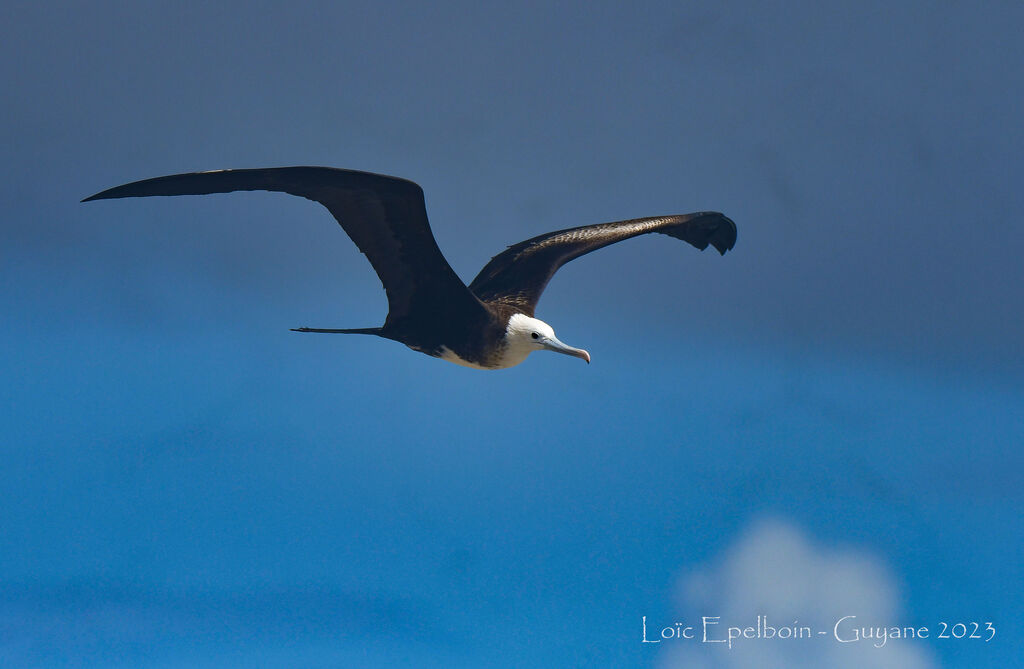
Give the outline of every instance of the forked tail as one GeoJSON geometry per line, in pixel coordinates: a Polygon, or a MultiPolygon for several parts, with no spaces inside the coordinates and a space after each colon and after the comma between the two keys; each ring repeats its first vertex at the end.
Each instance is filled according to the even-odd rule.
{"type": "Polygon", "coordinates": [[[313,333],[331,333],[352,334],[381,335],[382,328],[378,327],[374,328],[344,329],[322,329],[301,327],[291,329],[291,331],[313,333]]]}

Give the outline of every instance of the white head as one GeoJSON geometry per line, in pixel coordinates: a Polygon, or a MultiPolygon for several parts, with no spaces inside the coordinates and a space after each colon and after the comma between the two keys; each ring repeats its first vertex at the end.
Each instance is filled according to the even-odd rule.
{"type": "Polygon", "coordinates": [[[520,363],[533,351],[545,349],[578,357],[590,363],[590,356],[587,351],[569,346],[563,343],[556,338],[553,328],[541,320],[517,313],[510,318],[506,329],[505,340],[506,346],[503,358],[503,366],[510,367],[520,363]]]}

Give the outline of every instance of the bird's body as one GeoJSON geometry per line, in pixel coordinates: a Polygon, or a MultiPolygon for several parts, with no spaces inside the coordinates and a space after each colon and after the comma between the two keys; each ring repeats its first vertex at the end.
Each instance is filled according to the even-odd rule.
{"type": "Polygon", "coordinates": [[[380,328],[342,329],[297,328],[301,332],[370,334],[398,341],[417,351],[461,365],[481,369],[502,369],[521,363],[533,350],[548,349],[590,361],[589,352],[560,343],[551,327],[534,317],[534,308],[546,284],[561,265],[581,255],[629,237],[652,232],[666,233],[704,250],[710,243],[723,254],[735,244],[736,228],[731,220],[716,212],[646,218],[560,230],[520,242],[494,257],[467,287],[452,270],[435,243],[427,218],[422,189],[412,181],[364,172],[322,167],[288,167],[204,172],[159,177],[112,188],[83,200],[149,196],[221,193],[242,190],[263,190],[284,192],[314,200],[326,206],[370,262],[382,282],[389,302],[389,314],[380,328]]]}

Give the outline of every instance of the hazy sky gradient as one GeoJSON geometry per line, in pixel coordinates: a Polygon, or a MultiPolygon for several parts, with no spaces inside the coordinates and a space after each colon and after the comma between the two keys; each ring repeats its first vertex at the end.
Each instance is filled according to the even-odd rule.
{"type": "Polygon", "coordinates": [[[1019,560],[1023,422],[1021,218],[1023,7],[1010,3],[986,8],[910,3],[720,5],[716,3],[445,5],[309,3],[103,3],[61,7],[9,2],[0,11],[0,82],[3,86],[0,254],[0,425],[0,661],[26,667],[341,666],[665,666],[667,654],[639,644],[639,616],[676,616],[678,581],[736,552],[763,517],[777,518],[816,546],[865,552],[892,578],[900,624],[979,618],[996,620],[1001,635],[991,643],[925,643],[921,654],[943,667],[1011,664],[1024,579],[1019,560]],[[387,303],[371,268],[323,209],[299,198],[260,193],[78,204],[82,197],[126,181],[183,171],[293,164],[327,165],[397,174],[422,184],[438,244],[465,280],[508,244],[557,228],[647,215],[721,209],[740,227],[737,247],[724,258],[657,235],[609,248],[562,268],[538,307],[562,340],[590,350],[594,364],[541,353],[508,372],[479,374],[376,339],[297,335],[289,327],[366,327],[382,323],[387,303]]]}

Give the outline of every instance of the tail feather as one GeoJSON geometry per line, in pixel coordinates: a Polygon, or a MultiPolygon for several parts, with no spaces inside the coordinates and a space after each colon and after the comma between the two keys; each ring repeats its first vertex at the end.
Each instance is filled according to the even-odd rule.
{"type": "Polygon", "coordinates": [[[356,334],[377,335],[381,335],[382,331],[381,327],[371,328],[345,329],[324,329],[302,327],[290,329],[293,331],[298,332],[327,333],[356,334]]]}

